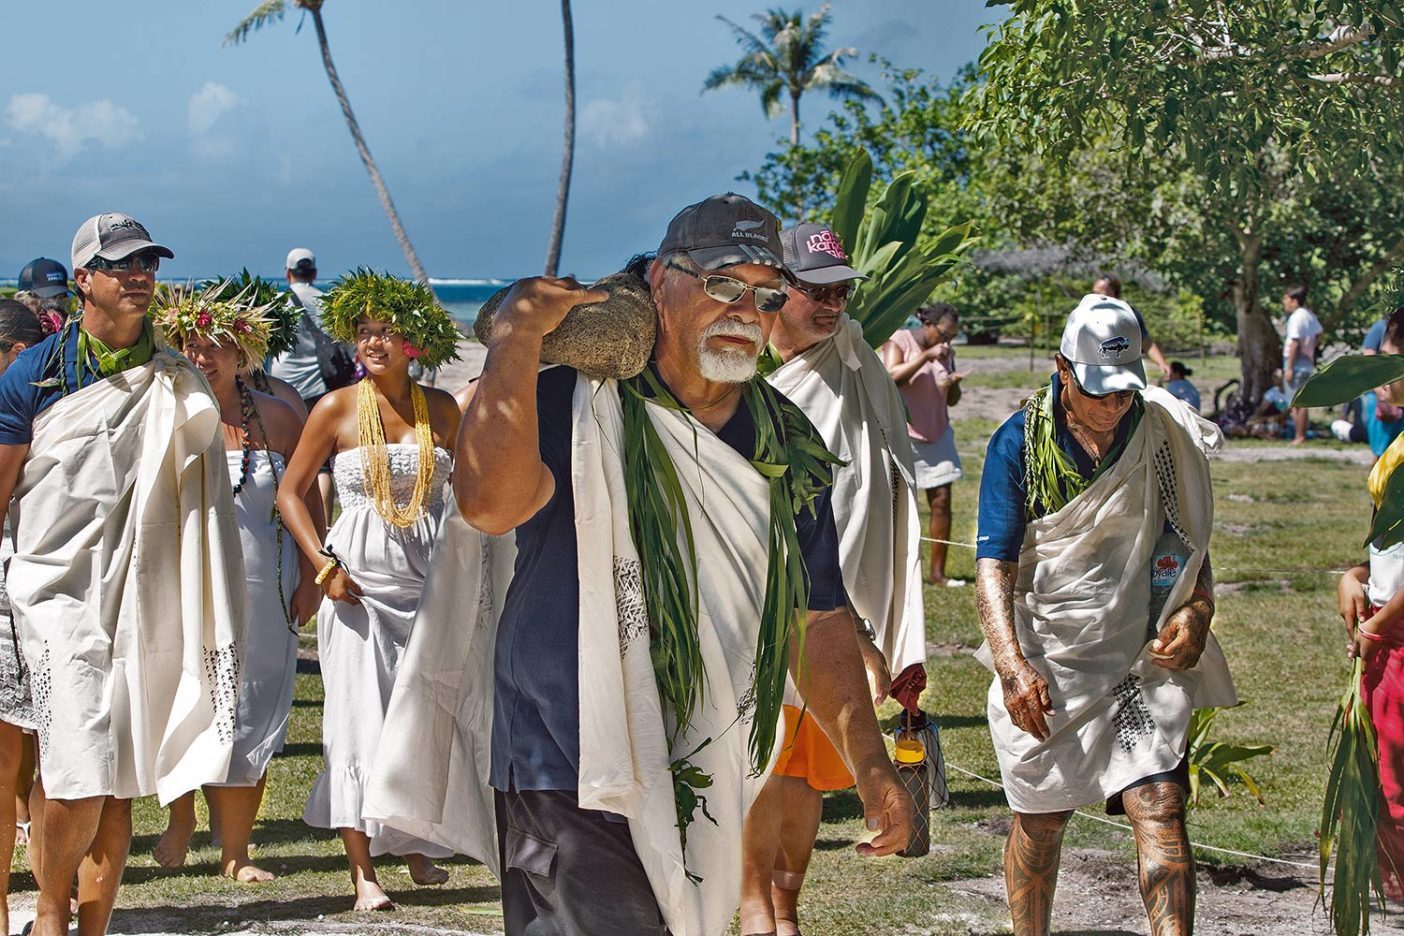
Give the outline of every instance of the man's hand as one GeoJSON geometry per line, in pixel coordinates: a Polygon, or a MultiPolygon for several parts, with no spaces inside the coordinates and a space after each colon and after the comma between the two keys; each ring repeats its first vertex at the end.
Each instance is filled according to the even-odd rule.
{"type": "Polygon", "coordinates": [[[516,281],[502,302],[494,319],[494,338],[511,330],[522,330],[542,337],[554,330],[576,305],[600,302],[608,298],[608,293],[601,290],[587,289],[571,277],[531,277],[516,281]]]}
{"type": "Polygon", "coordinates": [[[866,634],[859,634],[858,642],[869,684],[875,706],[880,705],[890,692],[892,679],[888,663],[882,652],[866,634]]]}
{"type": "Polygon", "coordinates": [[[1179,608],[1172,614],[1152,644],[1151,648],[1154,665],[1173,670],[1189,669],[1196,665],[1205,647],[1213,614],[1213,606],[1202,598],[1195,597],[1179,608]]]}
{"type": "Polygon", "coordinates": [[[1050,735],[1046,717],[1054,713],[1046,679],[1023,658],[997,666],[1007,710],[1014,725],[1024,731],[1033,735],[1040,741],[1046,740],[1050,735]]]}
{"type": "Polygon", "coordinates": [[[914,832],[915,804],[890,762],[885,757],[855,773],[857,780],[857,790],[864,807],[866,830],[878,833],[871,842],[857,844],[856,850],[862,856],[875,857],[893,854],[906,848],[914,832]]]}

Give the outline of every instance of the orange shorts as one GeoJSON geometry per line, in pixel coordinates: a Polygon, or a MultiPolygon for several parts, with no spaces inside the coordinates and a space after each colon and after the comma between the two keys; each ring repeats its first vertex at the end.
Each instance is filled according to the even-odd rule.
{"type": "Polygon", "coordinates": [[[784,704],[785,734],[775,771],[777,775],[805,779],[813,789],[825,791],[846,789],[855,786],[855,780],[837,750],[812,715],[806,712],[801,723],[799,708],[784,704]]]}

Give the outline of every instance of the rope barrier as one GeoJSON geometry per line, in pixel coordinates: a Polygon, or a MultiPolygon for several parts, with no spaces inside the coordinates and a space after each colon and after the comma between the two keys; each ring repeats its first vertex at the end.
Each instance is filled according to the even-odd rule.
{"type": "MultiPolygon", "coordinates": [[[[1323,570],[1281,569],[1245,568],[1237,567],[1222,567],[1215,565],[1216,572],[1233,573],[1241,575],[1248,574],[1307,575],[1329,575],[1338,576],[1346,574],[1347,570],[1327,569],[1323,570]]],[[[972,549],[978,548],[976,544],[922,536],[919,540],[923,542],[972,549]]]]}
{"type": "MultiPolygon", "coordinates": [[[[1319,871],[1319,867],[1313,864],[1298,862],[1230,849],[1191,841],[1190,845],[1194,848],[1270,863],[1314,871],[1319,871]]],[[[1125,832],[1134,832],[1131,825],[1075,809],[1074,814],[1084,818],[1115,827],[1125,832]]],[[[977,774],[947,760],[945,766],[962,774],[1000,789],[1004,788],[1001,782],[977,774]]]]}

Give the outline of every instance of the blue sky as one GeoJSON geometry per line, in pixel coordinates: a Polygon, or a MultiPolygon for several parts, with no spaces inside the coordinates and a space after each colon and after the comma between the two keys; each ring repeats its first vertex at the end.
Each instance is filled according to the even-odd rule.
{"type": "MultiPolygon", "coordinates": [[[[278,274],[287,248],[304,244],[317,251],[324,275],[362,264],[404,273],[407,269],[355,151],[321,65],[311,21],[298,33],[296,11],[237,46],[221,46],[221,38],[256,0],[149,0],[136,6],[66,0],[53,4],[5,4],[6,50],[0,61],[0,202],[9,223],[0,226],[0,278],[12,278],[27,259],[44,254],[67,262],[73,233],[84,218],[105,209],[131,212],[178,255],[162,272],[194,277],[247,267],[278,274]]],[[[510,277],[540,272],[559,173],[563,103],[559,6],[554,0],[398,0],[328,0],[323,10],[333,55],[362,127],[420,256],[433,277],[510,277]]],[[[773,0],[716,0],[703,6],[670,0],[576,0],[575,5],[578,126],[576,165],[561,269],[587,276],[609,272],[635,251],[655,247],[668,220],[681,206],[727,188],[753,194],[734,177],[757,164],[788,128],[784,118],[767,122],[754,95],[738,89],[699,95],[706,73],[740,54],[718,13],[741,23],[773,0]]],[[[984,47],[978,26],[998,16],[979,0],[834,0],[830,40],[947,78],[984,47]]],[[[813,127],[832,106],[825,96],[806,97],[804,115],[813,127]]],[[[876,78],[862,61],[854,69],[876,78]]]]}

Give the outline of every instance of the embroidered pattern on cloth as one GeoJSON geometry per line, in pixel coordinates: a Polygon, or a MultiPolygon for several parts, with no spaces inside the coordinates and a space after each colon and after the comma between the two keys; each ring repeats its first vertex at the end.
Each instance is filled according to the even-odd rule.
{"type": "Polygon", "coordinates": [[[648,635],[649,623],[643,592],[641,566],[638,561],[615,556],[613,560],[613,577],[619,627],[619,642],[622,655],[634,641],[648,635]]]}
{"type": "Polygon", "coordinates": [[[52,675],[50,663],[49,642],[45,641],[37,668],[33,672],[33,702],[36,712],[41,758],[47,754],[51,737],[52,714],[51,709],[52,687],[52,675]]]}
{"type": "Polygon", "coordinates": [[[1127,753],[1134,751],[1143,741],[1155,732],[1155,724],[1141,693],[1141,679],[1134,674],[1128,674],[1112,691],[1117,703],[1117,709],[1113,719],[1118,746],[1127,753]]]}
{"type": "Polygon", "coordinates": [[[1173,457],[1168,443],[1164,443],[1156,449],[1153,459],[1154,470],[1156,474],[1161,501],[1169,524],[1182,541],[1193,550],[1194,546],[1184,526],[1178,510],[1178,480],[1173,457]]]}
{"type": "Polygon", "coordinates": [[[743,725],[748,725],[753,721],[756,707],[756,666],[753,660],[747,690],[737,699],[737,718],[743,725]]]}
{"type": "Polygon", "coordinates": [[[205,648],[204,661],[207,680],[210,686],[211,703],[215,712],[214,720],[220,739],[231,743],[234,736],[240,664],[236,647],[228,646],[222,649],[205,648]]]}

